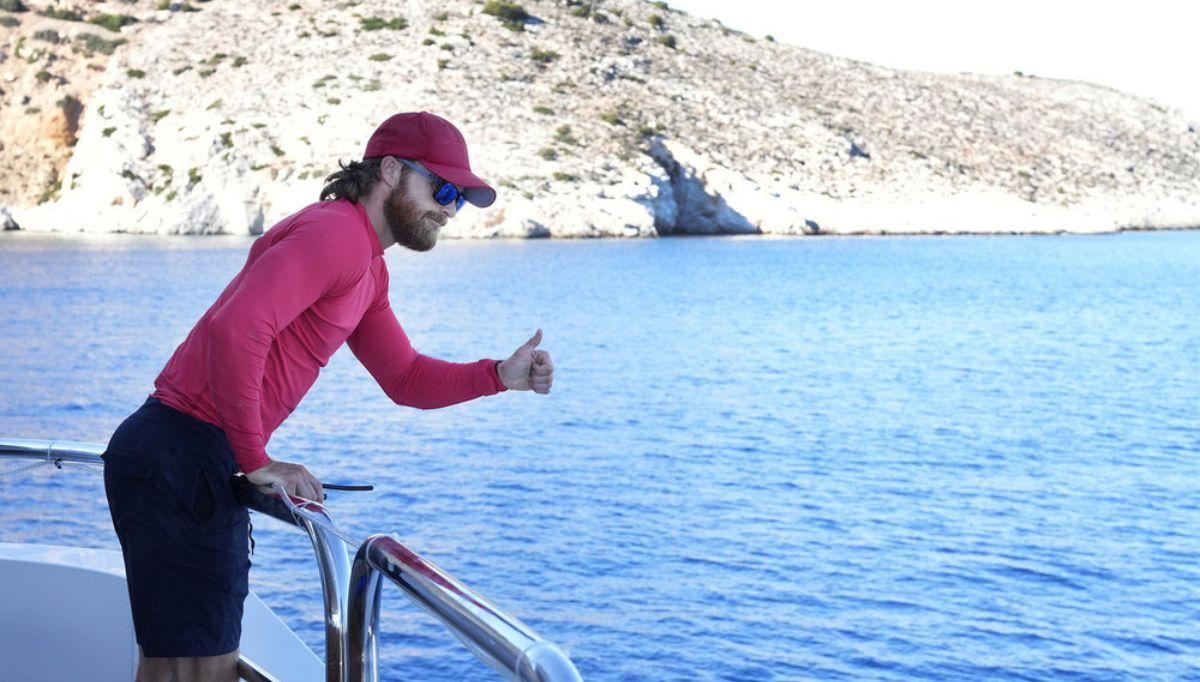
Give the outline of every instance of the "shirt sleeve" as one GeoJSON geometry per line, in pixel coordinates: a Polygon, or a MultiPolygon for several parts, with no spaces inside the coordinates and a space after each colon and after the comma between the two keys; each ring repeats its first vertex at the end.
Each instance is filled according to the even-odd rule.
{"type": "Polygon", "coordinates": [[[317,299],[352,282],[355,274],[363,272],[368,262],[339,223],[313,222],[294,227],[291,233],[267,247],[261,255],[246,267],[234,292],[210,319],[207,363],[208,379],[215,407],[239,468],[247,474],[268,464],[261,414],[261,396],[266,360],[277,335],[317,299]]]}
{"type": "Polygon", "coordinates": [[[351,350],[393,402],[397,404],[425,409],[439,408],[498,393],[506,390],[498,376],[495,359],[484,359],[468,363],[454,363],[423,355],[414,350],[388,302],[385,287],[369,308],[347,341],[351,350]]]}

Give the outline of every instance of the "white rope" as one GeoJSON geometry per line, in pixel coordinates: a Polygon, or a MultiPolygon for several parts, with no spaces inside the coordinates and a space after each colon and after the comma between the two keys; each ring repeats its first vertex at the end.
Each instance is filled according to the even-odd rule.
{"type": "Polygon", "coordinates": [[[0,478],[18,474],[36,469],[45,466],[53,465],[60,469],[65,465],[73,465],[97,474],[103,475],[103,465],[95,464],[88,462],[77,462],[60,458],[53,458],[48,454],[46,459],[8,471],[0,472],[0,478]]]}
{"type": "Polygon", "coordinates": [[[14,475],[51,464],[49,460],[44,460],[8,471],[0,472],[0,477],[4,477],[14,475]]]}
{"type": "Polygon", "coordinates": [[[333,522],[321,515],[298,507],[278,482],[272,482],[272,487],[280,496],[295,519],[299,522],[301,518],[331,533],[346,543],[351,548],[356,549],[362,544],[361,540],[356,539],[333,522]]]}
{"type": "Polygon", "coordinates": [[[72,465],[97,475],[103,475],[103,465],[86,462],[62,461],[62,464],[72,465]]]}

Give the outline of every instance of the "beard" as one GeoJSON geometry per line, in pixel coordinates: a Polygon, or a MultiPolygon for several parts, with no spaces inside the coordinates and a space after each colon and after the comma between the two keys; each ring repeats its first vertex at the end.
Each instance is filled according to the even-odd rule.
{"type": "Polygon", "coordinates": [[[383,212],[389,230],[395,242],[409,249],[420,252],[429,251],[436,245],[439,229],[445,222],[445,214],[440,211],[426,211],[403,195],[401,183],[389,195],[383,205],[383,212]]]}

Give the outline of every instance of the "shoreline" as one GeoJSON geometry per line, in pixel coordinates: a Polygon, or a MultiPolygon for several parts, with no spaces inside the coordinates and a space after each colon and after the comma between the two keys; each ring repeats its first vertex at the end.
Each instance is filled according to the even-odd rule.
{"type": "MultiPolygon", "coordinates": [[[[442,242],[464,243],[549,241],[555,242],[610,241],[650,241],[662,239],[691,239],[702,238],[752,240],[758,239],[905,238],[982,237],[1043,237],[1062,236],[1071,237],[1117,235],[1125,233],[1178,232],[1200,231],[1200,225],[1177,227],[1124,227],[1108,230],[1069,230],[955,231],[936,230],[926,231],[894,231],[890,230],[805,233],[746,232],[704,233],[677,232],[650,236],[593,235],[531,236],[526,237],[506,235],[480,236],[442,236],[442,242]]],[[[81,230],[72,231],[58,230],[28,230],[19,228],[0,230],[0,240],[11,234],[16,240],[40,236],[68,240],[81,238],[85,240],[118,240],[128,238],[154,238],[159,239],[183,237],[224,239],[229,241],[257,239],[261,234],[203,233],[168,233],[125,231],[100,232],[81,230]]]]}

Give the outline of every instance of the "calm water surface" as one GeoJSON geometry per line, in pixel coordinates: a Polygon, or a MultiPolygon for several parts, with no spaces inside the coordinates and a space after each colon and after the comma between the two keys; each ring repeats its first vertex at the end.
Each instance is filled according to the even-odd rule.
{"type": "MultiPolygon", "coordinates": [[[[1200,232],[1069,237],[781,239],[448,243],[421,255],[388,250],[393,305],[418,350],[449,359],[504,357],[540,325],[558,368],[552,395],[508,394],[428,413],[394,406],[344,347],[267,449],[275,458],[302,462],[325,480],[374,483],[373,495],[331,494],[332,511],[354,535],[389,531],[568,649],[588,680],[1017,679],[1200,679],[1200,400],[1200,232]]],[[[114,427],[143,401],[166,359],[244,261],[250,239],[2,234],[0,246],[0,435],[106,442],[114,427]]],[[[115,548],[100,477],[86,471],[42,472],[0,482],[0,541],[58,543],[115,548]]],[[[323,643],[318,579],[305,536],[258,516],[252,587],[319,652],[323,643]]],[[[386,590],[382,651],[387,679],[493,680],[445,631],[393,589],[386,590]]]]}

